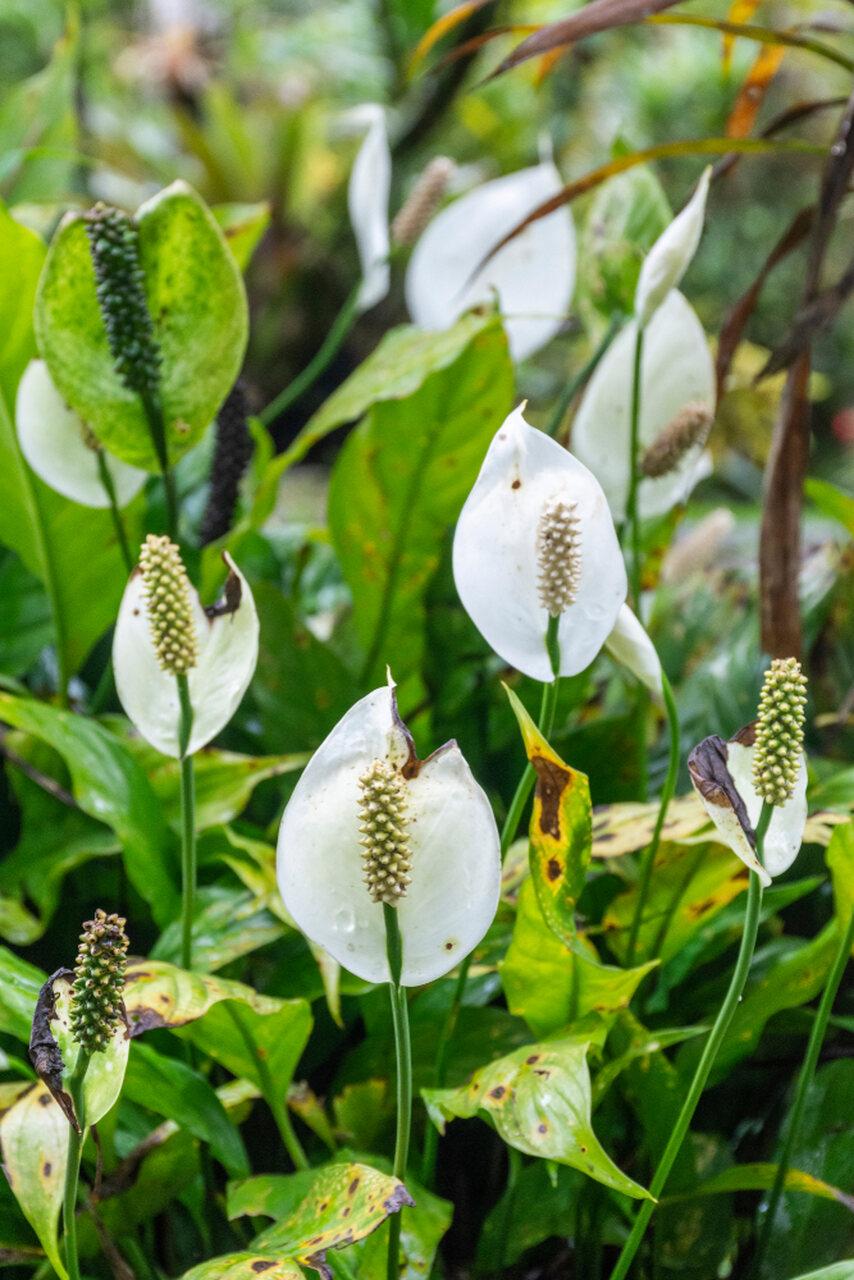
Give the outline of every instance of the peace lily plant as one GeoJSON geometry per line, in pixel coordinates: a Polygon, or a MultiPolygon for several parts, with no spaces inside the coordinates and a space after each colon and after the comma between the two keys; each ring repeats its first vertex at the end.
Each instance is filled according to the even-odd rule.
{"type": "MultiPolygon", "coordinates": [[[[412,1088],[406,987],[422,985],[446,974],[471,953],[493,920],[500,895],[500,858],[498,833],[489,803],[454,741],[419,761],[411,735],[398,714],[394,683],[390,681],[355,704],[315,752],[284,811],[278,835],[277,874],[284,905],[303,932],[352,972],[370,982],[389,984],[397,1060],[397,1135],[394,1160],[394,1176],[405,1179],[411,1118],[412,1088]]],[[[393,1218],[389,1244],[388,1277],[398,1276],[400,1215],[393,1218]]]]}
{"type": "Polygon", "coordinates": [[[195,855],[193,756],[224,728],[238,706],[254,673],[258,652],[259,625],[253,595],[245,578],[227,553],[223,556],[228,570],[222,600],[206,610],[188,579],[178,547],[165,536],[149,535],[141,548],[138,567],[131,575],[122,599],[113,639],[113,661],[117,693],[127,715],[140,734],[161,753],[181,761],[182,839],[182,965],[191,967],[196,870],[195,855]]]}

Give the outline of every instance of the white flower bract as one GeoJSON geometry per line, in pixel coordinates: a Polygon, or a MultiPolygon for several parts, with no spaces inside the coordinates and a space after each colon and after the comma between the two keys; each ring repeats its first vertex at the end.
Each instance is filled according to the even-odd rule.
{"type": "Polygon", "coordinates": [[[706,167],[690,200],[657,239],[644,260],[637,283],[635,298],[635,317],[643,327],[648,324],[671,290],[678,286],[696,252],[702,234],[706,202],[711,175],[711,167],[706,167]]]}
{"type": "Polygon", "coordinates": [[[597,480],[580,461],[545,434],[527,425],[520,407],[510,414],[492,440],[478,477],[460,513],[453,544],[453,570],[458,593],[472,621],[494,650],[511,666],[544,683],[554,678],[545,644],[549,615],[542,601],[539,584],[538,536],[544,511],[557,501],[571,508],[576,539],[571,602],[559,616],[560,675],[575,675],[592,662],[613,630],[627,593],[626,571],[606,498],[597,480]]]}
{"type": "Polygon", "coordinates": [[[618,614],[614,628],[604,644],[611,657],[632,673],[660,703],[663,699],[662,668],[658,654],[644,627],[628,605],[623,605],[618,614]]]}
{"type": "MultiPolygon", "coordinates": [[[[192,754],[202,748],[225,727],[237,708],[254,673],[258,652],[259,625],[254,600],[247,582],[228,554],[223,557],[229,569],[228,596],[235,608],[227,604],[211,618],[203,608],[194,587],[189,589],[198,646],[198,660],[187,675],[194,721],[187,751],[192,754]]],[[[176,677],[161,669],[152,637],[143,579],[139,571],[134,571],[128,582],[120,607],[113,640],[113,659],[117,693],[126,714],[144,739],[162,753],[177,758],[180,708],[176,677]]]]}
{"type": "MultiPolygon", "coordinates": [[[[644,335],[642,363],[639,439],[641,455],[687,404],[706,405],[713,412],[715,403],[714,366],[704,331],[693,309],[682,295],[674,289],[656,312],[644,335]]],[[[623,328],[600,361],[586,389],[572,426],[572,447],[578,458],[596,475],[606,493],[615,521],[624,520],[629,486],[629,453],[631,426],[631,394],[636,324],[633,319],[623,328]]],[[[709,458],[702,443],[688,449],[669,473],[656,478],[640,477],[638,493],[639,512],[644,519],[659,516],[686,499],[695,485],[709,470],[709,458]]]]}
{"type": "Polygon", "coordinates": [[[359,311],[365,311],[376,305],[387,295],[390,285],[390,264],[389,201],[392,163],[383,108],[376,104],[367,104],[350,113],[350,123],[366,124],[367,130],[352,167],[348,189],[348,206],[350,219],[357,245],[363,277],[358,300],[359,311]]]}
{"type": "Polygon", "coordinates": [[[396,906],[402,940],[402,984],[409,986],[424,984],[450,971],[477,945],[493,920],[499,899],[500,857],[498,834],[490,806],[455,742],[449,743],[419,763],[407,731],[398,716],[393,687],[375,689],[351,708],[314,754],[297,785],[283,815],[278,839],[277,876],[285,907],[301,930],[351,972],[372,983],[389,981],[383,903],[373,900],[364,879],[363,780],[377,766],[400,773],[405,797],[408,883],[396,906]]]}
{"type": "Polygon", "coordinates": [[[531,356],[555,336],[566,317],[574,289],[576,270],[576,247],[574,225],[568,208],[561,208],[531,224],[478,269],[497,244],[534,209],[559,191],[563,185],[554,163],[546,162],[485,183],[457,199],[432,220],[416,245],[408,266],[405,285],[407,306],[414,322],[425,329],[439,330],[449,327],[464,311],[497,297],[513,358],[518,361],[531,356]]]}
{"type": "MultiPolygon", "coordinates": [[[[36,475],[59,494],[79,504],[94,508],[107,508],[110,500],[100,476],[96,450],[87,440],[87,429],[77,414],[66,405],[54,384],[44,360],[31,360],[19,383],[16,404],[16,427],[22,453],[36,475]]],[[[114,485],[117,503],[120,508],[126,506],[141,489],[147,478],[146,473],[104,452],[104,459],[114,485]]]]}

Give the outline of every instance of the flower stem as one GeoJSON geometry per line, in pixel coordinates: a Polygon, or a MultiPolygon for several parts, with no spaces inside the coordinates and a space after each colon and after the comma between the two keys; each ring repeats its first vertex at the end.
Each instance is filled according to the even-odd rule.
{"type": "MultiPolygon", "coordinates": [[[[653,1199],[645,1201],[638,1213],[611,1275],[611,1280],[624,1280],[643,1238],[657,1200],[663,1190],[686,1135],[715,1060],[742,994],[747,978],[757,937],[763,889],[758,876],[750,871],[744,926],[739,953],[728,989],[704,1048],[689,1088],[651,1183],[650,1190],[653,1199]]],[[[756,831],[756,855],[761,863],[765,835],[774,809],[764,801],[756,831]]]]}
{"type": "Polygon", "coordinates": [[[263,425],[268,426],[306,392],[326,370],[347,337],[358,315],[357,307],[361,284],[361,279],[351,291],[332,324],[323,342],[313,358],[304,368],[258,415],[263,425]]]}
{"type": "Polygon", "coordinates": [[[104,450],[99,447],[96,451],[97,462],[100,480],[109,501],[109,507],[120,551],[128,574],[132,572],[134,563],[117,499],[113,478],[106,461],[104,450]]]}
{"type": "Polygon", "coordinates": [[[237,1008],[234,1001],[226,1001],[224,1007],[230,1016],[243,1041],[247,1051],[255,1066],[263,1094],[275,1121],[284,1145],[296,1170],[307,1170],[310,1166],[309,1161],[291,1122],[286,1103],[273,1078],[266,1056],[260,1051],[253,1038],[241,1011],[237,1008]]]}
{"type": "Polygon", "coordinates": [[[581,388],[586,385],[614,338],[619,327],[620,319],[616,313],[611,318],[608,326],[598,346],[576,375],[566,386],[545,429],[549,436],[556,437],[570,406],[581,388]]]}
{"type": "MultiPolygon", "coordinates": [[[[456,1027],[473,958],[473,953],[464,959],[460,966],[456,985],[447,1017],[439,1033],[435,1062],[435,1087],[442,1088],[446,1080],[448,1050],[456,1027]]],[[[548,739],[553,729],[559,684],[560,657],[558,636],[559,618],[550,617],[546,635],[546,645],[555,679],[543,685],[538,726],[542,734],[548,739]]],[[[500,849],[502,861],[513,841],[535,781],[535,771],[528,761],[521,776],[507,812],[500,836],[500,849]]],[[[438,1146],[438,1130],[431,1123],[426,1131],[421,1173],[421,1182],[429,1188],[433,1184],[438,1146]]]]}
{"type": "Polygon", "coordinates": [[[638,509],[638,495],[639,479],[638,464],[643,344],[643,330],[638,323],[635,340],[632,377],[629,458],[629,484],[626,508],[626,517],[631,551],[629,581],[632,604],[639,617],[642,584],[640,534],[640,521],[638,509]]]}
{"type": "Polygon", "coordinates": [[[65,1242],[65,1259],[69,1280],[80,1280],[76,1218],[79,1174],[82,1151],[86,1131],[82,1087],[91,1057],[81,1049],[69,1083],[69,1090],[79,1125],[79,1132],[74,1126],[70,1127],[65,1179],[63,1218],[65,1242]]]}
{"type": "Polygon", "coordinates": [[[187,675],[176,676],[180,701],[179,746],[181,773],[181,810],[182,900],[181,923],[181,964],[184,969],[192,968],[192,939],[196,884],[195,811],[195,786],[192,754],[187,753],[193,722],[187,675]]]}
{"type": "Polygon", "coordinates": [[[172,542],[177,540],[178,508],[174,477],[169,462],[162,406],[158,397],[141,392],[140,397],[161,472],[164,488],[167,518],[167,531],[172,542]]]}
{"type": "MultiPolygon", "coordinates": [[[[402,959],[402,942],[396,908],[384,903],[383,908],[390,979],[389,985],[396,1058],[396,1137],[393,1168],[393,1175],[401,1181],[405,1179],[409,1150],[412,1104],[412,1070],[408,1007],[405,990],[401,985],[402,959]]],[[[387,1280],[398,1280],[400,1272],[399,1261],[402,1209],[391,1216],[389,1226],[389,1245],[387,1267],[387,1280]]]]}
{"type": "Polygon", "coordinates": [[[669,756],[668,767],[651,842],[642,858],[638,887],[638,893],[627,946],[626,965],[631,968],[635,959],[638,937],[649,892],[655,860],[660,845],[661,835],[668,809],[676,788],[680,759],[680,726],[672,688],[666,675],[662,669],[662,687],[669,728],[669,756]]]}
{"type": "Polygon", "coordinates": [[[769,1197],[750,1274],[758,1275],[767,1247],[777,1209],[784,1191],[785,1180],[800,1127],[807,1096],[813,1080],[832,1009],[854,942],[854,911],[852,911],[846,928],[841,935],[840,943],[827,979],[813,1024],[799,1076],[786,1134],[769,1197]]]}

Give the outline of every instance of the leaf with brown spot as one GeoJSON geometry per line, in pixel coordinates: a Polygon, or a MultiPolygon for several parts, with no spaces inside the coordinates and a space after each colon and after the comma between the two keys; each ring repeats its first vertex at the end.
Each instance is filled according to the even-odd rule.
{"type": "Polygon", "coordinates": [[[292,1259],[269,1253],[263,1254],[253,1251],[244,1251],[211,1258],[184,1273],[182,1280],[256,1280],[260,1275],[266,1280],[304,1280],[304,1274],[299,1265],[292,1259]]]}
{"type": "Polygon", "coordinates": [[[329,1165],[318,1171],[306,1196],[286,1218],[267,1229],[256,1238],[255,1245],[264,1252],[280,1252],[316,1269],[324,1276],[332,1276],[325,1262],[326,1251],[345,1247],[373,1233],[389,1216],[415,1203],[402,1182],[367,1165],[358,1163],[339,1163],[329,1165]],[[344,1208],[351,1210],[345,1217],[344,1208]]]}
{"type": "Polygon", "coordinates": [[[58,1242],[58,1224],[63,1195],[70,1129],[68,1120],[44,1083],[30,1086],[0,1120],[0,1144],[6,1176],[22,1211],[35,1232],[53,1268],[63,1280],[67,1274],[61,1260],[58,1242]]]}
{"type": "Polygon", "coordinates": [[[645,1189],[622,1173],[600,1145],[591,1125],[592,1100],[587,1055],[592,1043],[602,1043],[606,1025],[594,1017],[578,1023],[573,1034],[532,1046],[526,1046],[479,1069],[476,1090],[469,1083],[454,1089],[421,1090],[431,1119],[442,1132],[447,1119],[481,1117],[491,1123],[502,1139],[519,1152],[571,1166],[599,1182],[633,1198],[649,1198],[645,1189]]]}
{"type": "Polygon", "coordinates": [[[547,742],[516,695],[505,687],[520,728],[527,756],[536,773],[536,780],[530,827],[529,859],[531,875],[543,915],[550,929],[564,942],[573,940],[575,933],[575,912],[578,899],[584,887],[592,846],[592,811],[587,777],[564,763],[547,742]]]}

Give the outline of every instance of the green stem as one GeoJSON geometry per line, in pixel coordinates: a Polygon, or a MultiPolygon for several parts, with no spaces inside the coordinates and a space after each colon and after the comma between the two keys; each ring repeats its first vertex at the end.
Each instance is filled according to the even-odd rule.
{"type": "Polygon", "coordinates": [[[316,354],[309,363],[275,398],[259,415],[260,421],[267,427],[306,392],[325,371],[343,344],[358,315],[358,301],[361,285],[361,279],[346,299],[316,354]]]}
{"type": "MultiPolygon", "coordinates": [[[[460,966],[449,1012],[439,1033],[435,1063],[435,1087],[442,1088],[446,1080],[448,1050],[456,1028],[474,953],[464,958],[460,966]]],[[[549,617],[545,642],[554,676],[552,681],[543,685],[538,726],[542,734],[547,738],[552,734],[558,695],[560,659],[558,634],[559,618],[549,617]]],[[[530,763],[526,763],[505,818],[500,837],[500,852],[503,860],[515,837],[535,780],[535,772],[530,763]]],[[[438,1132],[431,1123],[426,1132],[421,1175],[422,1182],[429,1188],[433,1184],[438,1146],[438,1132]]]]}
{"type": "Polygon", "coordinates": [[[786,1134],[769,1197],[752,1267],[752,1274],[758,1275],[767,1248],[777,1209],[783,1194],[786,1176],[800,1128],[807,1096],[813,1080],[832,1009],[854,942],[854,911],[852,911],[847,927],[842,934],[839,946],[826,982],[811,1031],[799,1076],[786,1134]]]}
{"type": "Polygon", "coordinates": [[[163,482],[167,516],[167,529],[169,536],[174,542],[177,538],[178,512],[177,496],[173,474],[169,462],[162,406],[156,396],[141,392],[140,397],[161,472],[163,482]]]}
{"type": "Polygon", "coordinates": [[[86,1131],[82,1087],[91,1056],[80,1048],[77,1061],[69,1083],[69,1090],[79,1125],[79,1132],[74,1126],[70,1127],[65,1179],[63,1219],[65,1242],[65,1259],[69,1280],[80,1280],[76,1221],[79,1174],[82,1151],[86,1131]]]}
{"type": "Polygon", "coordinates": [[[235,1002],[229,1001],[224,1004],[233,1021],[256,1068],[263,1095],[268,1105],[279,1130],[283,1143],[296,1170],[307,1170],[310,1166],[309,1161],[290,1120],[287,1105],[273,1079],[267,1059],[259,1050],[240,1011],[235,1006],[235,1002]]]}
{"type": "MultiPolygon", "coordinates": [[[[402,959],[402,942],[396,908],[384,902],[383,909],[390,980],[389,986],[396,1057],[396,1136],[393,1167],[393,1175],[403,1182],[406,1176],[411,1126],[412,1100],[412,1067],[408,1009],[405,990],[401,985],[402,959]]],[[[399,1262],[402,1209],[390,1217],[387,1280],[399,1280],[400,1270],[399,1262]]]]}
{"type": "Polygon", "coordinates": [[[181,966],[188,971],[192,966],[192,940],[196,885],[195,810],[195,786],[192,754],[188,754],[187,750],[192,730],[193,716],[187,675],[176,676],[180,703],[179,744],[181,775],[181,836],[182,880],[181,943],[181,966]]]}
{"type": "Polygon", "coordinates": [[[644,335],[642,327],[638,323],[635,336],[632,378],[629,456],[629,484],[626,508],[626,519],[630,544],[630,595],[633,606],[640,618],[640,602],[642,583],[641,565],[640,522],[638,507],[638,494],[639,482],[638,465],[642,364],[644,335]]]}
{"type": "Polygon", "coordinates": [[[555,437],[558,433],[569,408],[581,388],[586,385],[617,333],[621,319],[615,314],[611,318],[601,341],[587,361],[576,375],[566,386],[545,429],[549,436],[555,437]]]}
{"type": "MultiPolygon", "coordinates": [[[[624,1280],[643,1238],[657,1200],[663,1190],[686,1135],[715,1060],[742,994],[747,978],[757,937],[763,889],[761,882],[755,872],[750,872],[744,926],[739,953],[728,990],[707,1040],[689,1088],[649,1188],[653,1199],[644,1202],[636,1217],[632,1228],[611,1274],[611,1280],[624,1280]]],[[[764,801],[756,833],[756,854],[761,863],[765,836],[774,808],[764,801]]]]}
{"type": "Polygon", "coordinates": [[[626,965],[630,968],[634,962],[639,932],[651,884],[654,865],[660,844],[662,830],[677,783],[680,759],[680,731],[678,715],[671,685],[666,675],[662,669],[662,687],[669,728],[669,763],[651,842],[642,858],[638,887],[638,893],[627,946],[626,965]]]}
{"type": "Polygon", "coordinates": [[[117,499],[113,478],[106,461],[103,448],[97,448],[96,453],[99,475],[101,482],[109,501],[109,507],[121,554],[128,574],[132,572],[134,563],[117,499]]]}

